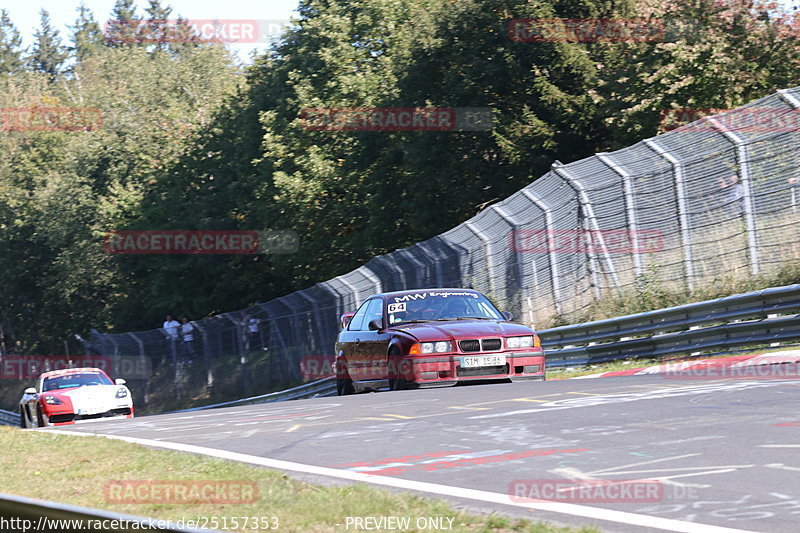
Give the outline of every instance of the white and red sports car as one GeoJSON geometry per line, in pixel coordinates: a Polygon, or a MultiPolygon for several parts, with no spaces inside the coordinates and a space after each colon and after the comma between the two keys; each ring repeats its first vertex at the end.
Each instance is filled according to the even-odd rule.
{"type": "Polygon", "coordinates": [[[41,374],[37,381],[36,386],[26,389],[19,405],[22,427],[28,427],[71,424],[78,420],[120,416],[130,418],[135,416],[131,394],[123,378],[112,381],[104,371],[98,368],[76,368],[48,372],[41,374]]]}

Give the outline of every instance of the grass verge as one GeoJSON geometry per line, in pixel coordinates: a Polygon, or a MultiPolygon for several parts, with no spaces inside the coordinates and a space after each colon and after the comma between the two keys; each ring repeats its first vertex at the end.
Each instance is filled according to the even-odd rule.
{"type": "Polygon", "coordinates": [[[410,517],[413,527],[418,517],[442,517],[446,526],[453,517],[451,531],[472,532],[597,533],[595,528],[567,528],[492,515],[484,516],[459,512],[445,502],[358,485],[322,487],[298,481],[281,472],[224,460],[177,452],[152,449],[144,446],[97,437],[74,437],[0,426],[0,477],[3,481],[2,492],[158,519],[179,521],[217,518],[218,528],[233,531],[265,531],[263,527],[255,528],[253,522],[233,527],[233,517],[271,518],[267,523],[272,526],[277,518],[278,530],[293,532],[326,532],[345,531],[346,517],[410,517]],[[229,482],[250,486],[254,497],[252,503],[124,503],[119,496],[133,493],[109,491],[105,486],[124,480],[155,482],[203,482],[199,485],[229,482]]]}

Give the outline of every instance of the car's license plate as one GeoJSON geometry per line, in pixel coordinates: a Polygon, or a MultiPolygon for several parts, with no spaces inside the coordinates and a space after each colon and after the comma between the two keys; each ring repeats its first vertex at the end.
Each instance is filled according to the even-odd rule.
{"type": "Polygon", "coordinates": [[[505,355],[485,355],[483,356],[471,356],[461,357],[461,367],[464,368],[488,367],[497,366],[502,366],[506,364],[506,359],[505,355]]]}

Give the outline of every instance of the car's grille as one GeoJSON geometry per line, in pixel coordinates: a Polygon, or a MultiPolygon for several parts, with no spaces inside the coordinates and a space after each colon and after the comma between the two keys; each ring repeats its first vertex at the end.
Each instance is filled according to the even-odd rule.
{"type": "Polygon", "coordinates": [[[459,347],[461,351],[466,353],[469,352],[480,352],[480,341],[476,339],[470,339],[468,340],[459,340],[459,347]]]}
{"type": "Polygon", "coordinates": [[[59,423],[70,422],[75,419],[75,415],[71,413],[69,414],[61,414],[53,415],[49,417],[49,423],[59,423]]]}
{"type": "Polygon", "coordinates": [[[487,339],[468,339],[459,341],[459,347],[463,353],[486,351],[496,351],[501,349],[502,345],[502,340],[498,338],[489,338],[487,339]]]}
{"type": "Polygon", "coordinates": [[[456,372],[457,377],[467,377],[493,375],[508,375],[509,367],[507,364],[502,366],[481,367],[471,368],[465,368],[457,367],[456,372]]]}
{"type": "Polygon", "coordinates": [[[493,338],[489,339],[482,339],[482,347],[483,351],[493,351],[500,350],[502,345],[501,339],[497,338],[493,338]]]}

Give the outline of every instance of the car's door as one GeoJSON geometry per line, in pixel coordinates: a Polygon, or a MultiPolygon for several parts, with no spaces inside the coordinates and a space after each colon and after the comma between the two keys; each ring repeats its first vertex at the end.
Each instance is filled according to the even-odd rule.
{"type": "Polygon", "coordinates": [[[349,375],[353,381],[357,381],[361,379],[363,362],[359,357],[359,347],[363,333],[362,326],[371,300],[367,300],[359,308],[353,316],[348,325],[339,335],[339,342],[338,349],[342,354],[346,362],[349,375]]]}
{"type": "Polygon", "coordinates": [[[382,299],[376,299],[367,309],[365,318],[362,326],[363,330],[359,345],[360,359],[364,361],[365,380],[374,381],[387,379],[387,355],[389,342],[391,338],[391,333],[385,329],[387,324],[382,299]],[[370,329],[369,323],[376,320],[380,326],[379,330],[370,329]]]}

